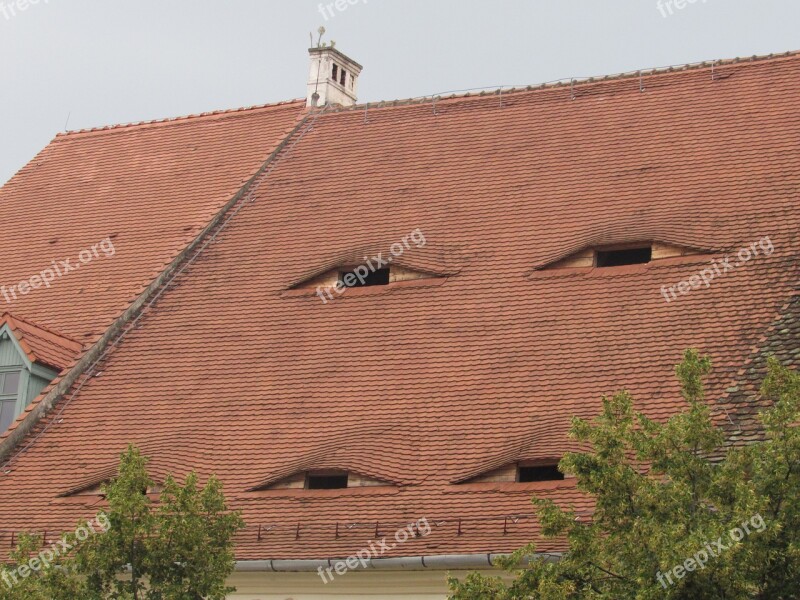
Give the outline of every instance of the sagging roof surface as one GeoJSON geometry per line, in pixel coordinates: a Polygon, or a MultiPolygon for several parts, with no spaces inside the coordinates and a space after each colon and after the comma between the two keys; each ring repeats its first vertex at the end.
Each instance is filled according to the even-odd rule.
{"type": "MultiPolygon", "coordinates": [[[[760,60],[658,74],[640,80],[627,78],[493,96],[467,97],[428,103],[321,114],[308,125],[222,230],[103,362],[99,374],[61,401],[57,420],[31,435],[0,476],[1,529],[65,530],[100,506],[98,498],[58,497],[102,478],[129,441],[143,445],[157,476],[191,469],[221,477],[232,505],[243,510],[247,527],[238,540],[239,559],[289,559],[347,557],[373,538],[424,516],[434,525],[432,535],[395,547],[389,556],[512,551],[537,535],[530,498],[533,493],[590,510],[570,481],[552,483],[456,483],[516,461],[557,457],[572,447],[566,436],[571,416],[591,417],[599,411],[601,396],[627,386],[647,413],[663,419],[683,406],[672,370],[685,348],[695,347],[714,356],[710,398],[723,398],[774,324],[784,318],[797,284],[800,166],[800,56],[760,60]],[[405,267],[441,275],[437,278],[350,291],[325,304],[315,294],[289,289],[335,265],[340,257],[381,252],[419,228],[426,245],[408,248],[402,258],[405,267]],[[706,252],[627,267],[536,270],[590,245],[651,240],[706,252]],[[261,489],[263,483],[314,467],[345,470],[392,485],[338,490],[261,489]],[[773,248],[668,303],[662,292],[723,258],[768,237],[773,248]]],[[[59,320],[58,309],[43,304],[36,308],[59,320]]],[[[100,141],[85,139],[85,153],[100,141]]]]}

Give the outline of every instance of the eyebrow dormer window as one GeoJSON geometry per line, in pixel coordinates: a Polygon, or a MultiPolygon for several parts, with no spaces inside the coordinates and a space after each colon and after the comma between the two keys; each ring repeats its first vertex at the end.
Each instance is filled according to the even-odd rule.
{"type": "Polygon", "coordinates": [[[390,284],[390,268],[384,268],[364,273],[367,269],[360,268],[360,270],[340,272],[339,279],[345,286],[353,288],[362,287],[382,286],[390,284]]]}
{"type": "Polygon", "coordinates": [[[610,267],[650,263],[652,259],[652,246],[645,246],[647,247],[632,248],[613,250],[598,250],[596,253],[595,263],[597,268],[610,267]]]}
{"type": "Polygon", "coordinates": [[[499,468],[484,472],[476,476],[472,475],[452,482],[458,484],[473,484],[524,483],[559,481],[566,479],[572,475],[565,476],[558,468],[560,459],[556,457],[509,463],[499,468]]]}
{"type": "Polygon", "coordinates": [[[338,297],[351,288],[378,288],[372,290],[370,294],[383,292],[382,288],[428,279],[432,282],[437,279],[441,282],[445,280],[445,275],[439,275],[393,264],[389,266],[385,266],[386,261],[377,256],[375,260],[381,259],[380,263],[375,263],[368,259],[366,263],[357,266],[350,262],[344,263],[298,283],[293,284],[286,291],[287,296],[311,295],[304,290],[312,290],[325,303],[338,297]],[[293,293],[296,289],[297,294],[293,293]]]}
{"type": "Polygon", "coordinates": [[[306,476],[305,488],[311,490],[344,489],[348,487],[348,473],[319,472],[319,473],[310,472],[306,476]]]}
{"type": "Polygon", "coordinates": [[[665,259],[704,254],[705,250],[656,241],[636,241],[632,242],[598,247],[586,246],[570,255],[553,261],[540,264],[534,267],[534,271],[575,268],[599,268],[616,267],[628,265],[647,264],[665,259]]]}
{"type": "Polygon", "coordinates": [[[297,472],[291,475],[273,480],[269,480],[250,489],[247,491],[288,490],[330,490],[354,488],[384,487],[395,485],[386,480],[367,475],[363,475],[343,469],[320,469],[316,470],[297,472]]]}

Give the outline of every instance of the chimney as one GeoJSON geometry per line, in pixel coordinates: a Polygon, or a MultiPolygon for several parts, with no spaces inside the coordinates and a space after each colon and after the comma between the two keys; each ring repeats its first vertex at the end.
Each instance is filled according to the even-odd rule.
{"type": "Polygon", "coordinates": [[[335,49],[335,41],[330,45],[322,44],[308,49],[311,60],[307,94],[307,107],[322,107],[328,104],[347,107],[357,104],[358,79],[363,67],[342,53],[335,49]]]}

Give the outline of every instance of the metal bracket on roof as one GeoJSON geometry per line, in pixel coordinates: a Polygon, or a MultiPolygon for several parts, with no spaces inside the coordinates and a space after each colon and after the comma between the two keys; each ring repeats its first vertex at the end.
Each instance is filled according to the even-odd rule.
{"type": "Polygon", "coordinates": [[[723,406],[723,409],[728,419],[732,426],[736,428],[738,434],[743,432],[740,426],[735,423],[734,422],[730,415],[728,411],[723,406]]]}
{"type": "Polygon", "coordinates": [[[712,81],[715,81],[716,79],[715,65],[717,61],[716,59],[712,61],[711,77],[712,81]]]}
{"type": "Polygon", "coordinates": [[[574,90],[575,79],[573,78],[571,78],[570,83],[571,81],[571,86],[570,90],[571,100],[575,100],[576,98],[574,90]]]}
{"type": "Polygon", "coordinates": [[[368,118],[368,113],[369,103],[367,102],[365,106],[364,115],[364,123],[365,125],[369,123],[368,118]]]}
{"type": "Polygon", "coordinates": [[[639,71],[639,91],[643,93],[643,92],[647,91],[646,90],[643,83],[643,75],[642,71],[639,71]]]}
{"type": "Polygon", "coordinates": [[[436,108],[436,103],[437,97],[435,96],[433,96],[433,112],[434,116],[438,115],[436,108]]]}

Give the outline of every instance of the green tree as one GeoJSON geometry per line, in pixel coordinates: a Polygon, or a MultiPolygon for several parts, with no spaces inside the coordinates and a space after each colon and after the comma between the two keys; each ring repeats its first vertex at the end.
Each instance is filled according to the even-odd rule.
{"type": "Polygon", "coordinates": [[[715,425],[709,405],[704,400],[703,378],[711,371],[710,359],[688,350],[676,371],[688,407],[662,424],[634,410],[632,396],[624,391],[603,400],[601,414],[591,422],[574,418],[570,437],[589,446],[588,452],[566,454],[558,468],[575,476],[578,488],[593,499],[596,507],[590,518],[582,518],[569,508],[534,498],[544,538],[565,540],[568,549],[558,562],[537,555],[534,543],[498,563],[509,571],[511,580],[471,574],[462,581],[451,578],[451,600],[510,600],[657,599],[788,599],[800,597],[800,432],[800,375],[771,359],[761,392],[770,407],[761,414],[764,440],[741,447],[726,446],[724,432],[715,425]]]}
{"type": "Polygon", "coordinates": [[[234,589],[224,586],[234,567],[233,538],[243,525],[240,514],[228,510],[219,480],[212,476],[202,488],[195,473],[190,473],[182,486],[170,476],[166,478],[158,502],[152,502],[148,494],[155,486],[147,472],[147,460],[133,445],[121,457],[118,476],[102,488],[109,507],[96,519],[97,526],[85,523],[65,537],[71,552],[53,557],[48,568],[28,569],[30,558],[40,552],[41,540],[33,536],[24,536],[6,569],[10,583],[0,584],[0,600],[64,600],[78,598],[89,600],[222,600],[234,589]]]}
{"type": "MultiPolygon", "coordinates": [[[[48,559],[52,557],[46,568],[38,557],[43,545],[43,537],[24,533],[19,539],[17,546],[10,556],[10,565],[0,567],[0,600],[71,600],[82,597],[84,586],[65,566],[63,560],[51,551],[44,557],[48,559]],[[34,568],[30,568],[30,558],[35,558],[39,561],[32,563],[34,568]],[[18,569],[23,566],[27,569],[20,573],[18,569]]],[[[66,536],[65,541],[71,543],[72,539],[66,536]]]]}

